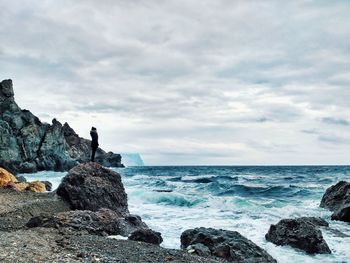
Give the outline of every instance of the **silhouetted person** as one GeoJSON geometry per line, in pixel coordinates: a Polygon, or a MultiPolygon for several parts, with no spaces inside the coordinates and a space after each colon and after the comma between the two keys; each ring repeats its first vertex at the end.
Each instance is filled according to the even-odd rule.
{"type": "Polygon", "coordinates": [[[91,157],[91,161],[94,162],[95,160],[95,154],[98,147],[99,146],[98,141],[98,135],[97,131],[95,127],[92,127],[90,133],[92,141],[91,142],[92,153],[91,157]]]}

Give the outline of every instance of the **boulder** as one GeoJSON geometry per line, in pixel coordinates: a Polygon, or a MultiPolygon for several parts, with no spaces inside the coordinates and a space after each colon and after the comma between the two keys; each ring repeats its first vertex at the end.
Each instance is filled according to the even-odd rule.
{"type": "Polygon", "coordinates": [[[323,238],[322,233],[319,229],[320,226],[328,226],[327,222],[321,219],[306,217],[294,219],[284,219],[280,221],[275,225],[271,225],[269,230],[265,237],[268,241],[280,246],[288,245],[292,247],[300,249],[304,251],[309,254],[330,254],[331,252],[326,242],[323,238]]]}
{"type": "Polygon", "coordinates": [[[136,231],[149,228],[138,216],[138,220],[134,221],[128,220],[128,217],[123,217],[116,212],[109,209],[101,209],[97,211],[77,210],[57,213],[56,215],[46,216],[42,215],[31,218],[27,224],[27,227],[40,227],[65,228],[69,227],[78,230],[85,230],[92,234],[105,235],[116,235],[127,236],[136,231]]]}
{"type": "Polygon", "coordinates": [[[202,227],[200,228],[191,229],[184,231],[181,235],[181,245],[182,249],[186,249],[190,246],[201,244],[201,250],[205,251],[204,246],[208,248],[210,252],[210,254],[215,256],[220,257],[232,262],[278,262],[264,250],[248,239],[243,236],[237,231],[219,230],[211,228],[206,228],[202,227]]]}
{"type": "Polygon", "coordinates": [[[154,231],[150,229],[141,229],[137,230],[132,233],[131,234],[128,239],[131,240],[135,241],[139,241],[153,244],[158,245],[163,242],[163,240],[161,236],[161,233],[154,231]]]}
{"type": "Polygon", "coordinates": [[[331,211],[335,211],[342,207],[342,206],[346,204],[350,204],[350,183],[345,181],[341,181],[336,184],[328,188],[322,198],[320,205],[320,207],[329,209],[331,211]]]}
{"type": "Polygon", "coordinates": [[[337,220],[346,222],[350,222],[350,204],[346,204],[348,205],[344,205],[341,207],[336,211],[332,214],[331,219],[333,220],[337,220]]]}
{"type": "Polygon", "coordinates": [[[4,187],[8,185],[9,183],[13,183],[17,182],[17,180],[15,176],[3,168],[0,167],[0,187],[4,187]]]}
{"type": "Polygon", "coordinates": [[[121,215],[129,215],[127,200],[127,196],[119,174],[96,163],[90,162],[85,164],[80,164],[70,170],[68,174],[63,179],[57,190],[57,194],[60,196],[70,204],[72,209],[97,211],[101,208],[108,208],[119,213],[121,215]]]}
{"type": "Polygon", "coordinates": [[[46,191],[46,189],[45,184],[39,181],[33,181],[35,182],[30,182],[27,187],[26,190],[34,192],[42,193],[46,191]]]}

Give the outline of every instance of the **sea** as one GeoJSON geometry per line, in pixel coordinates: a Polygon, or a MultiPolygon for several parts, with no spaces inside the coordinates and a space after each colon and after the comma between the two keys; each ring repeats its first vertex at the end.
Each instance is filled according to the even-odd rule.
{"type": "MultiPolygon", "coordinates": [[[[350,181],[350,166],[145,166],[137,167],[118,168],[113,170],[121,174],[123,183],[128,195],[129,209],[131,213],[140,215],[151,229],[161,232],[164,240],[162,247],[180,249],[180,235],[184,230],[197,227],[209,227],[237,231],[254,242],[265,250],[281,263],[296,262],[350,262],[350,223],[330,220],[331,212],[318,206],[326,189],[341,180],[350,181]],[[323,236],[332,251],[331,255],[309,255],[288,246],[277,246],[265,240],[265,235],[268,231],[271,224],[276,224],[280,219],[301,217],[310,216],[320,217],[328,221],[332,230],[322,229],[323,236]],[[343,238],[339,231],[348,236],[343,238]]],[[[67,173],[51,172],[46,171],[33,174],[23,174],[29,180],[47,180],[53,182],[53,187],[57,188],[62,178],[67,173]]]]}

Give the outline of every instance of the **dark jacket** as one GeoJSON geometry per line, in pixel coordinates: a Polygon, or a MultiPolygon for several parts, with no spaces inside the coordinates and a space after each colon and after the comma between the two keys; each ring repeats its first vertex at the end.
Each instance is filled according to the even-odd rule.
{"type": "Polygon", "coordinates": [[[91,142],[91,147],[93,148],[97,148],[99,146],[98,141],[98,134],[96,130],[91,130],[90,133],[92,141],[91,142]]]}

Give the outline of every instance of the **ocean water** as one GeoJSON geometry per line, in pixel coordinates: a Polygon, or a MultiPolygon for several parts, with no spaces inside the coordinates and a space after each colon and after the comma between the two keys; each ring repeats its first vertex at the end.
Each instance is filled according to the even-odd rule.
{"type": "MultiPolygon", "coordinates": [[[[237,231],[268,251],[275,258],[280,262],[350,262],[350,237],[341,237],[332,231],[322,230],[324,238],[332,251],[332,255],[321,255],[311,256],[287,246],[280,247],[266,241],[264,237],[268,230],[270,225],[277,223],[280,219],[304,216],[315,216],[324,218],[329,222],[332,229],[340,231],[350,236],[350,224],[330,220],[331,212],[319,207],[320,200],[326,189],[340,180],[350,181],[350,166],[246,166],[242,167],[234,166],[198,166],[154,167],[130,167],[122,169],[113,169],[122,175],[122,180],[128,195],[129,209],[132,213],[140,215],[151,228],[162,233],[164,241],[161,245],[168,248],[180,248],[180,235],[186,229],[203,226],[237,231]],[[170,190],[173,192],[158,192],[154,190],[170,190]]],[[[30,180],[49,180],[57,187],[65,173],[47,172],[23,175],[30,180]]]]}

